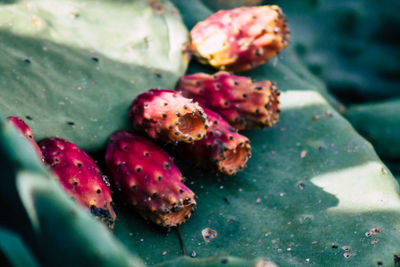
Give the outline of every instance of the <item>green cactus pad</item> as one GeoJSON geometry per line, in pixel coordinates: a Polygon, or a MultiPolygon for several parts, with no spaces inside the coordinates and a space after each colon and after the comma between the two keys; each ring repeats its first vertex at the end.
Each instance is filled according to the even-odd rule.
{"type": "MultiPolygon", "coordinates": [[[[25,153],[28,144],[7,131],[0,133],[0,167],[7,182],[0,187],[0,198],[9,215],[3,224],[19,233],[36,256],[46,251],[49,262],[57,264],[62,260],[71,265],[100,263],[111,266],[133,264],[142,266],[136,255],[140,255],[144,263],[162,266],[263,266],[259,258],[267,258],[281,266],[393,266],[400,257],[400,202],[399,185],[377,156],[370,144],[355,132],[353,128],[325,99],[323,85],[308,73],[292,51],[287,49],[271,62],[245,74],[257,80],[268,79],[274,80],[282,91],[281,100],[282,106],[281,123],[271,128],[243,132],[250,138],[253,149],[253,157],[249,160],[248,168],[231,178],[195,168],[176,159],[183,173],[188,179],[187,184],[198,196],[198,206],[190,220],[179,228],[179,236],[176,229],[165,230],[144,221],[140,216],[120,205],[115,206],[118,218],[113,233],[125,246],[116,241],[103,226],[73,204],[50,179],[49,175],[40,166],[33,151],[25,153]],[[182,243],[187,255],[195,258],[182,257],[182,243]],[[66,254],[59,254],[66,248],[66,254]]],[[[186,24],[191,27],[200,19],[207,17],[212,12],[197,1],[175,0],[174,2],[183,13],[186,24]]],[[[7,33],[8,38],[2,43],[9,51],[13,51],[20,41],[29,41],[39,47],[51,45],[45,40],[38,40],[7,33]]],[[[69,56],[70,69],[81,68],[83,51],[69,56]]],[[[107,77],[108,85],[119,83],[115,75],[108,77],[110,69],[99,69],[97,77],[107,77]]],[[[189,72],[214,71],[192,63],[189,72]]],[[[80,106],[81,122],[91,119],[80,106]]],[[[128,109],[129,101],[120,103],[122,109],[128,109]]],[[[66,49],[65,47],[52,42],[54,49],[66,49]]],[[[48,76],[36,74],[37,79],[44,79],[48,76]]],[[[72,78],[59,75],[66,82],[72,78]]]]}
{"type": "MultiPolygon", "coordinates": [[[[317,266],[376,266],[380,264],[392,266],[396,255],[400,255],[400,235],[396,228],[400,221],[400,204],[399,187],[395,179],[379,159],[370,144],[355,132],[352,126],[328,104],[321,94],[316,83],[303,74],[305,70],[292,69],[293,53],[284,50],[281,56],[247,74],[256,80],[265,79],[274,80],[283,92],[281,96],[282,109],[281,122],[273,128],[244,132],[251,140],[253,155],[244,171],[233,177],[221,176],[180,163],[181,169],[188,180],[187,184],[198,196],[198,206],[191,219],[179,229],[187,255],[195,252],[197,258],[230,255],[247,258],[256,257],[267,257],[281,266],[300,266],[310,264],[317,266]],[[208,228],[215,230],[218,235],[213,239],[203,238],[202,231],[208,228]]],[[[148,265],[174,259],[182,254],[178,236],[174,230],[168,232],[148,224],[127,210],[119,209],[120,219],[114,231],[122,241],[141,255],[148,265]]],[[[205,6],[186,5],[184,1],[173,1],[181,10],[188,25],[195,25],[194,19],[208,16],[208,14],[192,14],[189,10],[202,10],[205,6]]],[[[204,67],[192,64],[188,72],[214,71],[204,67]]]]}
{"type": "Polygon", "coordinates": [[[383,158],[389,160],[395,160],[400,161],[400,99],[395,99],[389,101],[383,102],[364,104],[350,106],[345,114],[346,117],[352,124],[365,138],[371,142],[379,155],[383,158]]]}
{"type": "Polygon", "coordinates": [[[20,1],[10,4],[0,4],[0,52],[0,70],[2,74],[0,78],[0,112],[7,116],[20,116],[26,118],[38,140],[55,136],[66,139],[89,151],[99,150],[104,144],[109,135],[115,130],[129,127],[127,112],[129,104],[138,93],[156,87],[169,88],[174,86],[177,80],[186,70],[187,58],[182,52],[182,48],[187,40],[187,31],[182,22],[178,12],[168,1],[148,0],[123,1],[101,0],[64,0],[55,2],[50,0],[30,1],[20,1]]]}
{"type": "Polygon", "coordinates": [[[316,0],[304,1],[288,0],[290,1],[263,1],[269,4],[279,4],[290,18],[292,33],[291,38],[293,46],[311,71],[325,81],[330,91],[345,103],[350,103],[400,97],[400,59],[400,19],[398,15],[400,11],[400,2],[389,0],[380,1],[366,0],[347,0],[325,1],[316,0]]]}

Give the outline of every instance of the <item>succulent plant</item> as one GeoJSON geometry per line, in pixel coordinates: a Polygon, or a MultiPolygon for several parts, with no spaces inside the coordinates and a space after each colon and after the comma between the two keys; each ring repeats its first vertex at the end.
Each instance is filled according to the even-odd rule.
{"type": "Polygon", "coordinates": [[[176,82],[186,69],[188,58],[181,50],[188,38],[188,32],[182,23],[179,13],[167,0],[135,0],[131,1],[91,0],[62,0],[57,2],[57,9],[52,0],[31,0],[27,3],[22,1],[0,4],[0,50],[4,52],[1,56],[0,69],[3,74],[0,78],[1,89],[0,110],[4,116],[18,116],[23,118],[32,129],[37,140],[52,137],[67,139],[89,153],[103,148],[110,134],[119,129],[130,129],[129,122],[126,115],[130,104],[137,94],[152,88],[173,88],[176,82]]]}
{"type": "Polygon", "coordinates": [[[353,105],[348,108],[345,114],[346,118],[350,121],[357,131],[372,143],[378,154],[383,158],[390,161],[396,161],[400,162],[400,99],[395,99],[388,101],[353,105]]]}
{"type": "Polygon", "coordinates": [[[398,15],[400,11],[400,5],[398,1],[349,0],[327,1],[295,1],[273,1],[272,3],[279,4],[290,19],[290,24],[292,32],[291,43],[309,69],[316,75],[324,80],[332,93],[345,103],[351,103],[382,100],[394,97],[400,97],[400,83],[399,76],[400,62],[397,56],[400,52],[399,44],[400,26],[400,19],[398,15]]]}
{"type": "MultiPolygon", "coordinates": [[[[291,49],[286,49],[272,61],[244,74],[258,81],[273,80],[282,91],[280,123],[272,127],[242,132],[252,143],[252,158],[245,169],[232,178],[195,168],[183,162],[177,162],[190,187],[198,197],[196,213],[176,231],[166,231],[146,222],[122,206],[115,207],[118,218],[112,233],[71,201],[37,158],[32,145],[8,124],[0,129],[0,168],[3,174],[0,195],[4,216],[0,226],[17,234],[38,262],[50,265],[89,265],[118,266],[153,264],[160,266],[258,266],[267,262],[259,258],[268,258],[279,266],[307,265],[324,266],[392,266],[399,263],[400,249],[400,234],[397,229],[400,222],[400,199],[398,183],[377,156],[370,144],[354,131],[353,127],[326,101],[327,94],[323,84],[308,72],[291,49]],[[195,258],[182,257],[182,246],[187,254],[195,258]]],[[[103,0],[91,9],[81,7],[79,19],[98,22],[87,18],[93,13],[116,23],[132,15],[145,32],[150,31],[148,47],[142,42],[131,48],[141,65],[129,61],[126,65],[115,59],[114,63],[99,54],[97,61],[85,58],[90,53],[71,44],[75,37],[58,39],[59,35],[26,27],[26,22],[37,24],[35,17],[46,17],[53,27],[61,27],[51,12],[39,12],[45,10],[56,12],[55,5],[48,1],[39,2],[46,6],[38,9],[34,0],[32,9],[18,1],[0,5],[0,19],[14,17],[12,25],[7,22],[0,32],[0,48],[8,53],[1,53],[0,69],[14,70],[0,77],[2,89],[10,95],[15,91],[16,96],[7,96],[7,102],[0,98],[0,113],[9,116],[11,111],[22,111],[11,114],[27,118],[27,111],[36,113],[28,122],[32,127],[38,140],[51,135],[66,138],[91,151],[101,148],[110,133],[117,128],[128,128],[127,114],[130,102],[140,93],[151,88],[173,88],[185,68],[180,50],[187,33],[171,5],[166,1],[113,1],[103,0]],[[75,109],[48,106],[39,96],[43,90],[52,93],[48,101],[55,100],[54,105],[59,105],[60,98],[54,97],[69,93],[66,88],[75,88],[78,82],[88,82],[84,89],[92,94],[68,98],[75,109]],[[18,105],[28,91],[33,99],[18,105]],[[76,125],[65,125],[70,118],[64,114],[72,114],[76,125]],[[118,112],[106,114],[107,107],[118,107],[118,112]],[[161,79],[154,74],[157,62],[160,69],[161,79]],[[136,79],[133,87],[128,87],[131,76],[136,79]],[[32,31],[30,37],[16,32],[32,31]],[[181,71],[176,71],[172,66],[182,66],[181,71]],[[24,61],[25,55],[31,55],[28,63],[24,61]],[[43,118],[49,118],[47,123],[40,124],[43,118]],[[91,85],[90,74],[96,83],[91,85]],[[18,104],[11,108],[6,103],[18,104]],[[166,42],[167,36],[176,36],[166,42]],[[47,37],[59,40],[50,42],[47,37]]],[[[173,0],[189,29],[212,14],[212,10],[199,1],[173,0]]],[[[192,63],[188,73],[215,73],[214,69],[192,63]]],[[[79,27],[73,29],[85,29],[79,37],[87,41],[83,33],[90,34],[92,28],[79,27]]],[[[103,53],[110,55],[118,52],[105,46],[103,53]]],[[[5,257],[10,258],[16,254],[8,251],[5,257]]],[[[61,4],[78,2],[60,0],[61,4]]]]}

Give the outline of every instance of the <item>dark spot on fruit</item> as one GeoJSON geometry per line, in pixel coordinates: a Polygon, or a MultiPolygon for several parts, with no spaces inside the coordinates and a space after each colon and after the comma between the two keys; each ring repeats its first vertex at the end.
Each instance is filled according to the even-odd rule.
{"type": "Polygon", "coordinates": [[[78,162],[77,164],[76,162],[76,166],[80,168],[81,166],[82,168],[82,163],[78,162]]]}
{"type": "Polygon", "coordinates": [[[147,158],[148,156],[149,158],[150,154],[149,152],[145,152],[144,154],[147,158]]]}
{"type": "Polygon", "coordinates": [[[216,120],[215,119],[213,123],[216,125],[218,124],[218,121],[216,120]]]}
{"type": "Polygon", "coordinates": [[[79,183],[76,181],[72,183],[75,185],[76,187],[79,183]]]}
{"type": "Polygon", "coordinates": [[[101,193],[101,189],[99,189],[96,191],[98,195],[99,194],[101,193]]]}
{"type": "Polygon", "coordinates": [[[180,189],[179,191],[181,194],[184,193],[184,190],[180,189]]]}
{"type": "Polygon", "coordinates": [[[139,167],[135,170],[139,173],[143,170],[141,169],[143,168],[139,167]]]}
{"type": "Polygon", "coordinates": [[[201,85],[201,82],[200,81],[196,81],[195,85],[197,86],[197,87],[201,85]]]}
{"type": "Polygon", "coordinates": [[[236,81],[234,81],[234,85],[237,86],[240,84],[236,81]]]}
{"type": "Polygon", "coordinates": [[[161,177],[163,176],[159,176],[158,179],[160,181],[162,181],[163,178],[161,177]]]}
{"type": "Polygon", "coordinates": [[[177,136],[181,133],[178,132],[173,133],[177,136]]]}
{"type": "Polygon", "coordinates": [[[243,96],[243,98],[247,98],[247,94],[244,93],[243,96]]]}
{"type": "Polygon", "coordinates": [[[124,146],[124,149],[127,150],[128,148],[128,146],[124,146]]]}
{"type": "Polygon", "coordinates": [[[167,114],[162,114],[162,117],[165,118],[167,117],[167,114]]]}
{"type": "Polygon", "coordinates": [[[158,193],[153,193],[152,196],[153,198],[157,198],[158,197],[158,193]]]}
{"type": "Polygon", "coordinates": [[[255,89],[259,91],[263,90],[262,89],[262,87],[256,87],[255,89]]]}
{"type": "Polygon", "coordinates": [[[136,184],[135,186],[134,184],[132,187],[132,190],[136,190],[137,188],[136,184]]]}
{"type": "Polygon", "coordinates": [[[32,139],[34,137],[31,135],[29,135],[28,138],[32,139]]]}
{"type": "Polygon", "coordinates": [[[221,84],[216,84],[216,86],[219,90],[221,88],[221,84]]]}
{"type": "Polygon", "coordinates": [[[166,162],[165,161],[164,166],[167,170],[168,169],[170,168],[170,164],[166,162]]]}
{"type": "Polygon", "coordinates": [[[201,138],[201,134],[198,134],[197,137],[200,138],[201,138]]]}
{"type": "Polygon", "coordinates": [[[224,106],[229,106],[229,102],[227,101],[226,100],[224,104],[226,105],[224,106]]]}
{"type": "Polygon", "coordinates": [[[229,136],[229,140],[233,140],[233,136],[229,136]]]}
{"type": "Polygon", "coordinates": [[[170,125],[169,128],[170,129],[172,130],[174,128],[173,125],[170,125]]]}

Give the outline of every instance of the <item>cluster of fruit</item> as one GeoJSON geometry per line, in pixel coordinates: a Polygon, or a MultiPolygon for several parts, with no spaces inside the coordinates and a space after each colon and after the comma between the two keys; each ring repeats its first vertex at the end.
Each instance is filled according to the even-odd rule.
{"type": "Polygon", "coordinates": [[[168,153],[148,138],[160,143],[173,143],[177,154],[190,161],[225,174],[232,175],[243,169],[251,155],[251,147],[248,139],[237,131],[272,126],[278,122],[280,109],[279,91],[274,83],[270,81],[255,82],[246,77],[234,75],[226,71],[237,72],[250,69],[264,63],[288,44],[289,31],[280,8],[276,6],[262,6],[241,8],[218,12],[196,25],[190,33],[191,43],[187,48],[200,62],[209,64],[221,71],[213,75],[201,73],[183,76],[175,90],[153,89],[141,94],[134,99],[129,110],[129,117],[136,133],[120,130],[111,135],[108,142],[105,156],[107,171],[110,181],[91,158],[77,146],[65,140],[58,138],[45,139],[38,144],[34,141],[32,131],[20,117],[7,118],[35,147],[38,155],[51,170],[67,193],[76,201],[112,228],[116,218],[112,205],[111,182],[116,195],[131,206],[146,219],[165,227],[178,226],[190,217],[196,204],[195,195],[184,183],[184,178],[168,153]]]}

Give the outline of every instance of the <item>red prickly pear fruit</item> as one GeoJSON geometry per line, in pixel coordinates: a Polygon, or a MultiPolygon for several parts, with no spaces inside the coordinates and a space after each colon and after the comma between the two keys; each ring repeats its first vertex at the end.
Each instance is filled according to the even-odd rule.
{"type": "Polygon", "coordinates": [[[233,75],[227,72],[221,71],[214,75],[210,75],[203,73],[199,73],[183,76],[179,82],[178,89],[185,97],[194,98],[201,106],[206,107],[218,113],[235,128],[240,130],[267,127],[274,125],[279,122],[280,104],[280,92],[274,83],[270,81],[253,82],[250,78],[233,75]]]}
{"type": "Polygon", "coordinates": [[[35,150],[40,160],[43,161],[43,156],[41,151],[38,145],[34,139],[32,130],[24,121],[21,117],[15,117],[11,116],[7,118],[7,121],[11,123],[22,135],[26,137],[27,140],[31,143],[35,150]]]}
{"type": "Polygon", "coordinates": [[[104,222],[108,227],[113,228],[116,216],[112,206],[112,197],[107,178],[103,175],[93,159],[88,156],[85,152],[75,145],[62,139],[56,138],[51,138],[40,141],[40,146],[43,153],[45,163],[48,165],[58,179],[62,187],[68,195],[83,207],[87,209],[97,218],[104,222]]]}
{"type": "Polygon", "coordinates": [[[190,99],[183,97],[180,92],[170,90],[156,89],[152,89],[147,92],[141,94],[132,102],[129,113],[129,116],[135,129],[145,131],[152,139],[159,139],[166,142],[192,142],[200,139],[204,137],[208,126],[206,117],[201,107],[190,99]]]}
{"type": "Polygon", "coordinates": [[[213,111],[203,108],[209,118],[210,126],[207,131],[207,135],[204,139],[197,141],[192,144],[182,143],[178,144],[178,150],[184,157],[205,167],[209,167],[215,169],[220,172],[230,175],[236,174],[240,170],[244,169],[248,160],[251,156],[251,147],[248,138],[238,133],[237,130],[230,126],[223,118],[213,111]]]}
{"type": "Polygon", "coordinates": [[[121,130],[114,133],[109,139],[106,152],[106,164],[113,183],[117,189],[121,194],[121,199],[135,209],[144,218],[164,227],[171,227],[178,226],[186,221],[191,215],[196,204],[194,193],[187,187],[183,183],[183,178],[181,173],[174,163],[169,155],[162,149],[146,138],[121,130]]]}
{"type": "Polygon", "coordinates": [[[230,10],[226,10],[220,11],[212,15],[205,20],[198,23],[190,32],[191,42],[189,50],[194,54],[201,63],[209,64],[218,69],[239,72],[251,69],[259,65],[263,64],[269,59],[277,54],[282,49],[288,45],[288,40],[290,32],[287,26],[287,22],[281,10],[278,6],[259,6],[257,7],[243,7],[230,10]]]}

